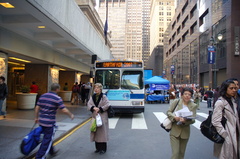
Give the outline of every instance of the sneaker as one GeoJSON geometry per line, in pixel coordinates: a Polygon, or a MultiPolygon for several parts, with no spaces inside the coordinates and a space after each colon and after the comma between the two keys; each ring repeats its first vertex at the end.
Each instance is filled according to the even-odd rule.
{"type": "Polygon", "coordinates": [[[49,154],[52,156],[53,157],[57,155],[59,151],[60,150],[54,150],[54,152],[49,154]]]}
{"type": "Polygon", "coordinates": [[[107,152],[103,150],[102,149],[99,153],[99,154],[103,154],[107,152]]]}

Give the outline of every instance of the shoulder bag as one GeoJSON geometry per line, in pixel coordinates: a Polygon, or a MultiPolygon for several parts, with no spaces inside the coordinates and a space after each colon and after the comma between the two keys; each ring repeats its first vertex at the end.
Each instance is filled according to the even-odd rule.
{"type": "MultiPolygon", "coordinates": [[[[165,118],[163,122],[162,122],[160,126],[165,130],[168,132],[171,130],[172,126],[172,122],[168,117],[166,118],[165,118]]],[[[174,112],[174,111],[176,108],[180,100],[181,99],[179,99],[172,112],[174,112]]]]}
{"type": "MultiPolygon", "coordinates": [[[[210,140],[216,143],[222,143],[224,142],[224,138],[218,133],[216,129],[212,124],[212,116],[213,112],[211,111],[209,111],[209,115],[207,119],[201,123],[200,128],[201,131],[203,135],[209,139],[210,140]]],[[[224,128],[225,128],[225,123],[226,125],[227,120],[223,115],[222,118],[221,122],[224,128]]],[[[223,111],[224,113],[224,108],[223,111]]]]}
{"type": "Polygon", "coordinates": [[[113,106],[109,106],[108,111],[107,109],[108,115],[108,117],[111,118],[115,116],[115,112],[113,108],[111,107],[113,106]]]}

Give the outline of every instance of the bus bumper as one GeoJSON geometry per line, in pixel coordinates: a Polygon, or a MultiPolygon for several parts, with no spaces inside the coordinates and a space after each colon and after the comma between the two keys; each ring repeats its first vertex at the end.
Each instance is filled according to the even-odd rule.
{"type": "Polygon", "coordinates": [[[113,110],[114,108],[115,113],[140,113],[144,112],[144,106],[112,106],[113,110]]]}

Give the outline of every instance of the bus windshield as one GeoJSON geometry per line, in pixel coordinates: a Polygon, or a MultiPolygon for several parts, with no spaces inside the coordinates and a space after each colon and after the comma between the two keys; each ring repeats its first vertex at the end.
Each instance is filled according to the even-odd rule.
{"type": "Polygon", "coordinates": [[[143,89],[143,72],[141,71],[124,71],[122,75],[121,82],[121,88],[124,89],[143,89]]]}
{"type": "Polygon", "coordinates": [[[120,79],[120,71],[118,70],[98,70],[96,71],[96,75],[95,79],[96,83],[101,83],[103,85],[103,89],[119,89],[120,85],[119,87],[120,79]]]}

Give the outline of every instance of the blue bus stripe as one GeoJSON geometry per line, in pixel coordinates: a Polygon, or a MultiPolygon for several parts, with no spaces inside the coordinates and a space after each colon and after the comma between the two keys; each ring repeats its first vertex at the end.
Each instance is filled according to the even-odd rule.
{"type": "Polygon", "coordinates": [[[144,94],[130,94],[130,99],[144,99],[144,94]]]}

